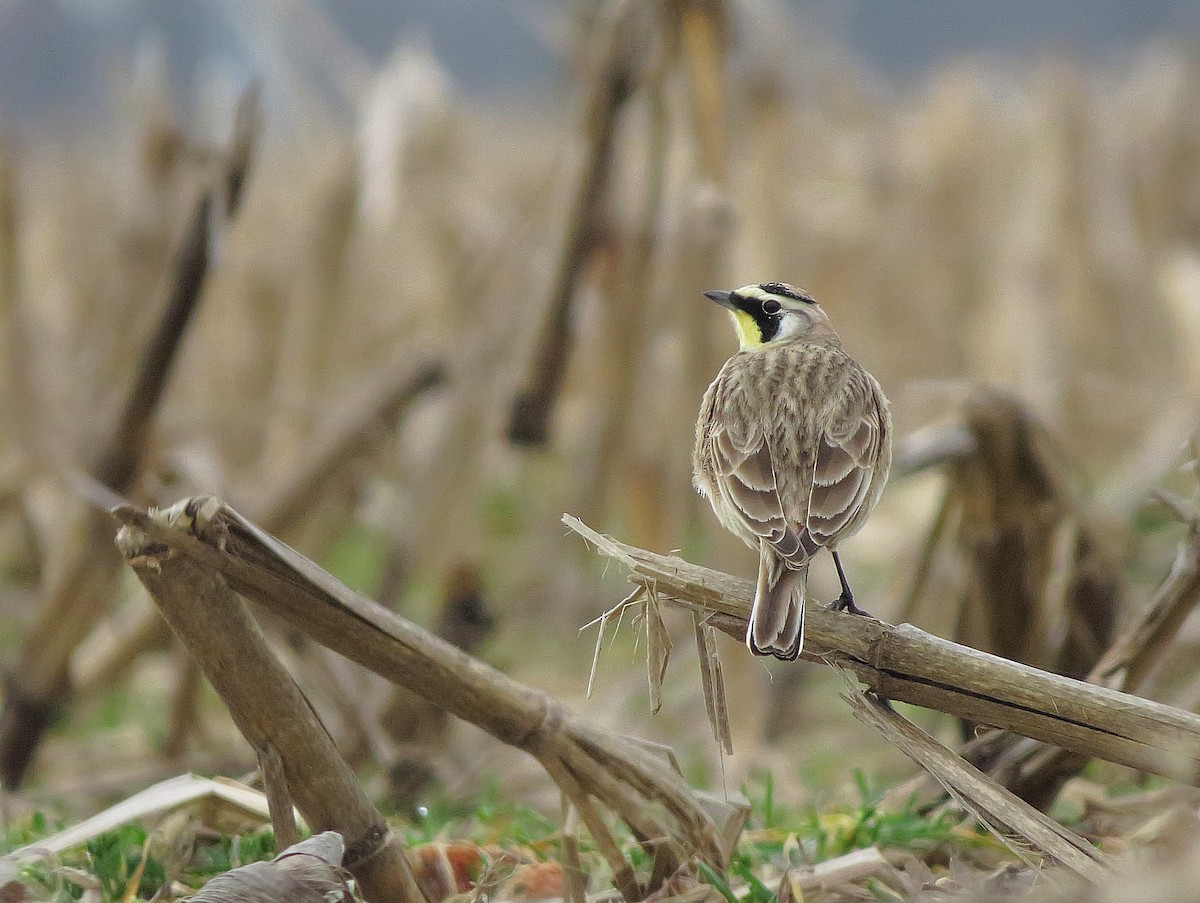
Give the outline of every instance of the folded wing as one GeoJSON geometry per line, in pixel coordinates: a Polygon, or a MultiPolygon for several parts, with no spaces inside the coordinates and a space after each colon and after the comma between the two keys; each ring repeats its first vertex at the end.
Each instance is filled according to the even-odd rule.
{"type": "MultiPolygon", "coordinates": [[[[713,465],[714,483],[727,509],[736,512],[744,527],[751,533],[771,545],[779,556],[799,568],[818,548],[789,521],[781,501],[771,445],[759,422],[734,415],[720,418],[709,437],[709,451],[713,465]]],[[[728,404],[737,400],[726,397],[720,400],[728,404]]]]}
{"type": "Polygon", "coordinates": [[[818,442],[807,508],[806,531],[819,546],[835,545],[841,535],[858,527],[872,486],[875,468],[880,458],[882,431],[880,411],[867,376],[855,371],[839,396],[826,429],[818,442]]]}

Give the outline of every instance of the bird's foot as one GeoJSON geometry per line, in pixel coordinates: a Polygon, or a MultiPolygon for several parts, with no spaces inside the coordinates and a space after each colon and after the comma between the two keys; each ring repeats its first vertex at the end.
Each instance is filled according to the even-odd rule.
{"type": "Polygon", "coordinates": [[[827,606],[828,610],[833,611],[845,611],[853,615],[864,617],[873,618],[870,613],[856,605],[852,595],[847,592],[843,592],[840,596],[827,606]]]}

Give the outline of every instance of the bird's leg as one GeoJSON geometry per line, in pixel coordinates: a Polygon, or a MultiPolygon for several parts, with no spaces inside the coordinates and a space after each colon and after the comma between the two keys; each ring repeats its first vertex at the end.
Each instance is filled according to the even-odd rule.
{"type": "Polygon", "coordinates": [[[871,617],[868,612],[856,606],[839,557],[837,551],[831,551],[841,585],[842,590],[841,595],[828,606],[829,610],[836,611],[846,611],[851,614],[860,616],[871,617]]]}

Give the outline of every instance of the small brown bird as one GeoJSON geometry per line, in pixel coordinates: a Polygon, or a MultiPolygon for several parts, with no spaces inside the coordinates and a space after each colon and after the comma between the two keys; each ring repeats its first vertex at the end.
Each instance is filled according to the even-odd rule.
{"type": "Polygon", "coordinates": [[[725,363],[705,394],[699,416],[693,460],[695,486],[709,500],[721,524],[759,552],[758,581],[746,639],[751,652],[794,661],[803,645],[804,604],[809,563],[821,548],[831,551],[843,592],[830,608],[858,613],[837,552],[838,544],[859,530],[877,502],[892,464],[890,406],[877,381],[845,352],[823,309],[806,293],[785,283],[764,283],[732,291],[708,291],[705,296],[730,310],[741,348],[725,363]]]}

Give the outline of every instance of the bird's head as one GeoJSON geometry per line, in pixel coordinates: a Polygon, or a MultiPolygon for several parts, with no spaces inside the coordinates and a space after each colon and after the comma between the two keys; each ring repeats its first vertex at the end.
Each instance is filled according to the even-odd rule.
{"type": "Polygon", "coordinates": [[[809,294],[786,283],[772,282],[748,285],[733,291],[705,291],[704,296],[728,309],[735,327],[742,351],[758,349],[774,343],[797,339],[837,338],[826,314],[809,294]]]}

